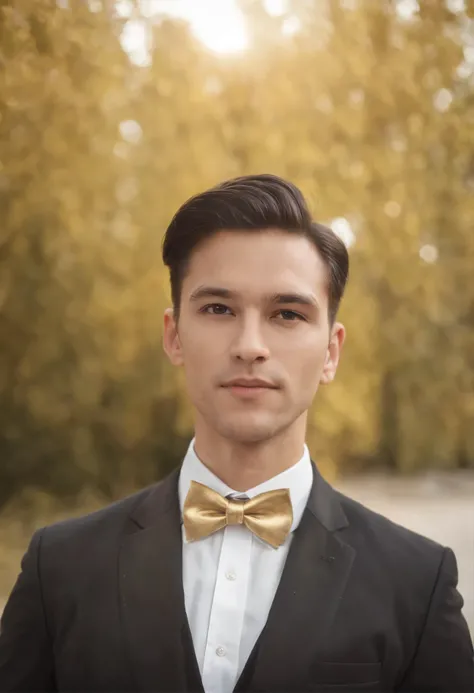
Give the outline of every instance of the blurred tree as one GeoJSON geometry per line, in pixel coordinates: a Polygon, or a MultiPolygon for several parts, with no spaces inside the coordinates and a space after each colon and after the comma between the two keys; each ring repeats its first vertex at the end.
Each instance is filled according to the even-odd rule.
{"type": "Polygon", "coordinates": [[[168,397],[158,413],[160,361],[156,353],[157,334],[150,345],[151,312],[141,301],[161,287],[155,270],[154,277],[142,276],[143,252],[127,210],[135,194],[135,174],[120,156],[120,127],[129,102],[129,89],[137,78],[119,42],[120,27],[106,7],[95,4],[94,13],[82,2],[69,8],[50,0],[26,2],[3,3],[0,10],[1,43],[0,134],[2,242],[0,337],[3,351],[0,366],[0,454],[3,497],[29,484],[47,486],[60,493],[74,492],[84,484],[98,484],[105,492],[155,477],[159,466],[155,451],[166,448],[166,434],[173,422],[173,410],[168,397]]]}

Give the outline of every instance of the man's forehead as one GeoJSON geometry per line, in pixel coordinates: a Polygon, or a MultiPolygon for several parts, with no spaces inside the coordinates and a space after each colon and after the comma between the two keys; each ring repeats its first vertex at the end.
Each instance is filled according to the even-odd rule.
{"type": "MultiPolygon", "coordinates": [[[[269,296],[289,293],[324,295],[327,289],[328,271],[317,250],[312,253],[308,239],[286,233],[277,234],[291,241],[288,245],[276,247],[271,238],[263,244],[241,242],[253,235],[249,232],[226,232],[218,235],[229,237],[229,243],[218,241],[217,236],[211,239],[202,247],[197,248],[190,259],[184,281],[183,289],[190,296],[204,286],[222,289],[221,296],[224,291],[231,292],[234,297],[254,299],[258,297],[264,299],[269,296]],[[237,243],[231,242],[237,239],[237,243]]],[[[256,232],[257,242],[260,238],[260,232],[256,232]]],[[[274,235],[263,232],[262,236],[274,235]]]]}
{"type": "Polygon", "coordinates": [[[305,275],[309,278],[315,275],[325,275],[327,269],[321,255],[309,238],[288,232],[228,231],[218,233],[198,245],[191,254],[187,264],[188,274],[198,271],[212,272],[218,277],[220,267],[224,273],[234,272],[239,274],[252,268],[258,271],[260,276],[268,277],[275,273],[299,276],[305,275]]]}
{"type": "Polygon", "coordinates": [[[275,248],[276,252],[284,245],[287,249],[293,248],[295,249],[302,248],[306,250],[309,246],[313,246],[311,240],[305,235],[284,230],[272,229],[267,229],[263,230],[225,230],[214,233],[206,239],[200,242],[194,251],[195,255],[202,254],[206,254],[210,252],[221,252],[225,253],[230,246],[237,248],[242,252],[255,252],[259,246],[268,249],[275,248]]]}

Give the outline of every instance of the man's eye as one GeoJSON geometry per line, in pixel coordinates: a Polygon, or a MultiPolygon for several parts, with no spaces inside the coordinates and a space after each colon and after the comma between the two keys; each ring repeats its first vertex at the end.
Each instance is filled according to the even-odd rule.
{"type": "Polygon", "coordinates": [[[225,312],[231,310],[227,306],[217,303],[212,303],[214,304],[209,304],[205,306],[201,309],[201,312],[210,314],[215,315],[223,315],[227,313],[225,312]]]}
{"type": "Polygon", "coordinates": [[[294,311],[290,310],[280,310],[279,315],[284,319],[282,320],[286,321],[305,320],[304,316],[294,311]]]}

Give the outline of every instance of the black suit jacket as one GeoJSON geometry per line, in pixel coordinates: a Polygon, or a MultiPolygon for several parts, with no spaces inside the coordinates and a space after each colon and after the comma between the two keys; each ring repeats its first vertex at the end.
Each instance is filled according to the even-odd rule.
{"type": "MultiPolygon", "coordinates": [[[[314,468],[314,483],[308,504],[293,540],[284,571],[265,627],[236,686],[237,691],[295,692],[300,691],[442,691],[448,693],[474,691],[473,645],[461,610],[463,601],[456,589],[458,568],[452,551],[398,526],[334,490],[314,468]]],[[[185,611],[181,570],[182,547],[176,471],[160,483],[88,516],[62,522],[35,532],[22,563],[22,569],[2,616],[0,638],[0,691],[156,692],[203,691],[185,611]]]]}

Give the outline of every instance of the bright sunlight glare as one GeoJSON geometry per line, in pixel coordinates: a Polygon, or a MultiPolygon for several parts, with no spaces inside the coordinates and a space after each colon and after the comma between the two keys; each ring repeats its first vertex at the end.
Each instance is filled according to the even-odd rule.
{"type": "Polygon", "coordinates": [[[193,32],[208,48],[220,54],[233,53],[244,51],[248,45],[248,38],[243,16],[234,0],[202,0],[198,3],[194,0],[188,0],[182,4],[186,6],[186,16],[190,21],[193,32]]]}
{"type": "MultiPolygon", "coordinates": [[[[237,4],[236,0],[140,0],[140,10],[146,16],[151,17],[158,14],[163,14],[184,19],[188,21],[195,36],[206,46],[211,50],[220,54],[229,54],[243,52],[248,46],[248,36],[243,15],[237,4]]],[[[126,15],[130,0],[118,0],[117,5],[122,15],[126,15]]],[[[134,42],[129,40],[128,46],[134,42]]],[[[139,49],[138,45],[135,49],[139,49]]]]}

